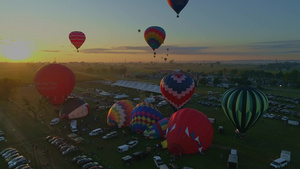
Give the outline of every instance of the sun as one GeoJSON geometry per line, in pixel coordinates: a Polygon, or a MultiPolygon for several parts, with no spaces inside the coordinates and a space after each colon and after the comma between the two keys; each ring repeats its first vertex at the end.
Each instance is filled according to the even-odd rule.
{"type": "Polygon", "coordinates": [[[32,43],[28,42],[30,41],[21,40],[18,40],[14,41],[10,41],[2,44],[2,52],[4,56],[5,57],[11,60],[17,61],[21,61],[26,59],[31,56],[32,52],[33,52],[32,47],[32,43]]]}

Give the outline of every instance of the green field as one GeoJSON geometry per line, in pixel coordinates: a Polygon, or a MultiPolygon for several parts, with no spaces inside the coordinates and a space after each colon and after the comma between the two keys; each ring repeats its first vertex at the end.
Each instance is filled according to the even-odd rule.
{"type": "MultiPolygon", "coordinates": [[[[44,118],[34,119],[33,115],[25,111],[22,99],[25,98],[29,100],[34,104],[40,97],[35,88],[26,85],[32,83],[35,71],[43,64],[33,66],[24,64],[19,69],[8,66],[6,72],[0,74],[0,78],[14,78],[20,80],[25,85],[18,89],[11,102],[0,102],[0,129],[6,133],[5,138],[9,141],[5,142],[0,142],[0,150],[9,147],[16,147],[26,158],[31,160],[32,167],[35,169],[42,169],[45,162],[50,163],[48,168],[59,169],[77,169],[82,168],[67,161],[77,154],[67,156],[67,160],[56,147],[45,141],[45,137],[49,135],[57,135],[80,147],[81,151],[100,163],[106,168],[123,169],[151,169],[155,167],[152,157],[160,152],[164,162],[168,164],[171,160],[167,150],[153,149],[150,155],[146,158],[139,161],[135,161],[129,166],[122,163],[121,158],[124,156],[140,150],[146,150],[147,146],[153,146],[162,140],[146,140],[138,134],[130,133],[129,129],[118,129],[118,137],[107,140],[103,140],[101,136],[89,137],[87,132],[80,132],[81,136],[86,140],[77,144],[66,136],[71,133],[68,121],[64,121],[54,126],[49,125],[50,120],[58,116],[56,107],[50,107],[42,113],[44,118]],[[119,153],[116,147],[123,144],[127,141],[136,138],[140,140],[138,146],[125,153],[119,153]],[[21,70],[25,76],[19,76],[21,70]],[[122,130],[126,131],[125,135],[122,134],[122,130]]],[[[200,86],[194,91],[201,97],[192,99],[185,107],[194,108],[202,112],[208,116],[216,119],[216,123],[213,124],[214,130],[214,138],[211,146],[202,154],[183,155],[182,157],[177,157],[175,163],[182,167],[187,166],[197,169],[207,168],[220,169],[226,168],[227,160],[231,148],[237,149],[239,158],[239,168],[246,169],[259,168],[257,169],[269,168],[270,162],[279,157],[281,150],[288,150],[292,152],[292,162],[285,167],[287,169],[298,169],[300,165],[300,127],[285,125],[279,120],[263,118],[252,128],[247,133],[247,137],[242,139],[234,137],[234,127],[226,117],[220,107],[209,107],[196,103],[206,95],[208,91],[223,93],[224,89],[200,86]],[[225,134],[218,133],[218,125],[224,125],[225,134]]],[[[78,64],[67,65],[75,72],[77,83],[73,93],[77,94],[81,94],[89,88],[95,88],[110,92],[125,93],[129,95],[131,99],[136,97],[143,98],[148,97],[151,93],[139,93],[132,89],[127,89],[96,83],[86,82],[96,80],[115,80],[119,78],[110,74],[92,73],[85,73],[85,68],[94,65],[78,64]]],[[[94,128],[100,127],[106,129],[105,133],[112,131],[107,128],[106,120],[107,110],[96,111],[95,107],[99,105],[87,99],[84,99],[89,103],[91,110],[91,114],[77,121],[79,128],[87,127],[94,128]],[[94,120],[95,116],[100,118],[96,121],[94,120]]],[[[287,92],[267,90],[264,93],[272,93],[295,97],[300,95],[287,92]]],[[[170,106],[166,106],[159,109],[164,116],[170,116],[173,112],[170,106]]],[[[105,99],[109,102],[113,102],[114,98],[97,96],[97,99],[101,100],[105,99]]],[[[130,71],[134,71],[145,70],[141,67],[138,66],[134,67],[129,67],[130,71]]],[[[0,159],[0,169],[8,168],[3,159],[0,159]]],[[[159,69],[161,65],[156,65],[154,69],[159,69]]],[[[101,65],[109,69],[110,65],[101,65]]],[[[208,66],[206,71],[210,71],[208,66]]],[[[300,108],[298,104],[297,109],[300,108]]]]}

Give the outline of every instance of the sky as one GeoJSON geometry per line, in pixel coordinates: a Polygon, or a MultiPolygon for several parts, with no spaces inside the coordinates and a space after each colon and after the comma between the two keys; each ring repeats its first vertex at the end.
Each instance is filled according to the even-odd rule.
{"type": "Polygon", "coordinates": [[[245,60],[300,60],[300,0],[251,0],[246,1],[236,0],[190,0],[177,18],[175,13],[166,0],[49,0],[45,1],[35,0],[1,0],[0,5],[0,62],[97,62],[164,62],[163,58],[177,62],[245,60]],[[153,57],[153,52],[144,39],[144,31],[151,26],[160,26],[166,31],[166,38],[164,42],[156,52],[156,58],[153,57]],[[86,36],[86,40],[77,53],[75,48],[70,42],[69,33],[73,31],[82,31],[86,36]]]}

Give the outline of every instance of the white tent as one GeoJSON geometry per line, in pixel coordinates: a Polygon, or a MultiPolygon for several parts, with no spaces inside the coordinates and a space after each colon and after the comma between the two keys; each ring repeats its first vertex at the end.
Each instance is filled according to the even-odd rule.
{"type": "Polygon", "coordinates": [[[152,92],[156,93],[161,94],[160,87],[159,85],[156,85],[143,82],[129,81],[120,80],[111,85],[114,86],[118,86],[122,87],[131,88],[139,90],[152,92]]]}

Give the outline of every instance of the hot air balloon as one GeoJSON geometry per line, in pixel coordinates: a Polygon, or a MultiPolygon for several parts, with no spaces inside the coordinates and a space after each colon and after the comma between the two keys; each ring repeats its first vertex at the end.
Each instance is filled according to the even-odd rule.
{"type": "Polygon", "coordinates": [[[34,83],[35,87],[41,95],[48,99],[51,104],[58,106],[64,102],[64,101],[72,91],[75,85],[76,81],[75,77],[72,71],[68,68],[62,65],[58,64],[49,64],[39,69],[36,73],[34,79],[34,83]]]}
{"type": "Polygon", "coordinates": [[[139,34],[141,30],[139,28],[138,30],[139,34]]]}
{"type": "Polygon", "coordinates": [[[186,74],[182,73],[178,73],[174,74],[170,74],[163,77],[160,83],[160,88],[161,92],[164,97],[168,102],[176,111],[180,109],[189,101],[193,94],[195,89],[195,85],[194,81],[191,77],[186,74]]]}
{"type": "Polygon", "coordinates": [[[69,98],[63,102],[60,107],[59,116],[62,119],[76,119],[84,117],[88,115],[89,115],[89,106],[87,102],[82,99],[78,98],[69,98]]]}
{"type": "Polygon", "coordinates": [[[169,120],[168,116],[167,118],[164,118],[160,120],[154,124],[152,125],[144,131],[144,135],[146,138],[153,139],[162,139],[166,138],[166,133],[167,125],[169,120]]]}
{"type": "Polygon", "coordinates": [[[170,118],[167,127],[166,133],[167,139],[168,149],[171,153],[176,155],[183,154],[190,154],[202,152],[206,150],[210,145],[213,139],[213,134],[214,130],[210,121],[203,113],[195,109],[189,108],[184,108],[174,113],[170,118]]]}
{"type": "Polygon", "coordinates": [[[107,123],[109,127],[114,128],[128,127],[130,122],[130,116],[132,111],[136,105],[134,102],[127,100],[121,100],[117,102],[110,108],[110,109],[107,115],[107,123]]]}
{"type": "Polygon", "coordinates": [[[179,16],[179,14],[181,11],[187,4],[189,0],[168,0],[168,3],[173,10],[177,13],[177,19],[179,16]]]}
{"type": "Polygon", "coordinates": [[[74,31],[69,34],[69,38],[71,42],[75,47],[77,50],[78,53],[80,51],[78,50],[82,45],[85,41],[86,37],[84,33],[79,31],[74,31]]]}
{"type": "Polygon", "coordinates": [[[144,33],[144,37],[149,46],[153,49],[154,53],[154,58],[156,54],[155,49],[158,49],[164,42],[166,35],[164,29],[158,26],[152,26],[148,28],[147,28],[144,33]]]}
{"type": "Polygon", "coordinates": [[[143,102],[136,105],[136,106],[131,113],[130,119],[130,123],[129,127],[132,129],[130,130],[141,133],[150,126],[163,118],[162,114],[159,111],[154,105],[147,103],[143,102]]]}
{"type": "Polygon", "coordinates": [[[242,135],[244,135],[248,129],[252,127],[261,117],[268,107],[268,99],[265,94],[261,91],[255,88],[249,87],[236,87],[228,90],[223,94],[221,103],[223,110],[225,114],[234,125],[237,129],[238,132],[242,135]]]}

